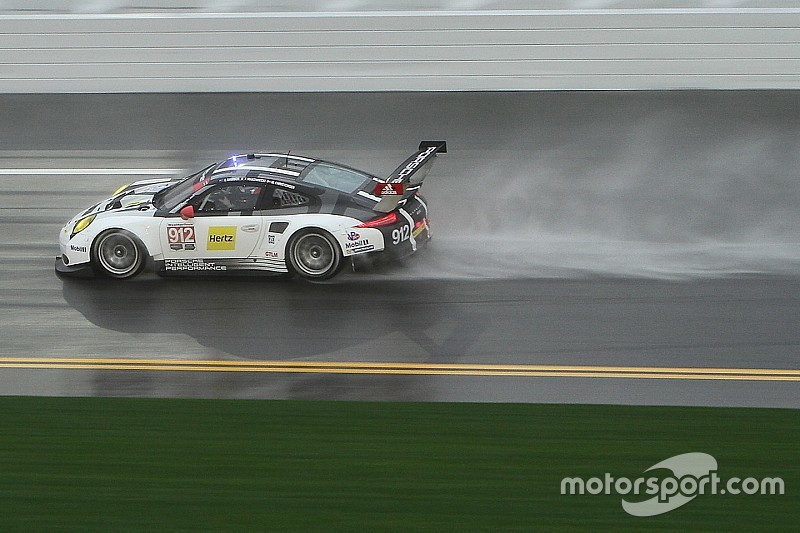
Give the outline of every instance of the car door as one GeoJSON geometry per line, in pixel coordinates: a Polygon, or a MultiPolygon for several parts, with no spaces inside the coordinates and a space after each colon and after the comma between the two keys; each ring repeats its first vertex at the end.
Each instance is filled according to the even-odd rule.
{"type": "Polygon", "coordinates": [[[296,187],[289,184],[279,185],[268,184],[261,200],[258,213],[263,224],[265,233],[264,246],[265,250],[264,254],[269,259],[283,261],[287,242],[287,231],[295,216],[319,211],[319,199],[309,194],[305,191],[299,191],[296,187]]]}
{"type": "Polygon", "coordinates": [[[259,243],[264,230],[261,218],[253,214],[265,187],[261,184],[239,181],[218,184],[190,199],[189,204],[194,207],[195,217],[185,220],[175,217],[166,217],[161,225],[160,238],[165,259],[243,259],[251,256],[259,243]]]}

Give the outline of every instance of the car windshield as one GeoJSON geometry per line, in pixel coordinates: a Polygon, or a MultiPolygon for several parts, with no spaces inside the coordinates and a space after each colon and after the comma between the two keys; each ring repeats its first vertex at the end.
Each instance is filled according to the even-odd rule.
{"type": "Polygon", "coordinates": [[[187,177],[173,185],[161,191],[154,196],[153,203],[156,208],[171,211],[189,197],[194,191],[194,186],[204,178],[206,173],[216,165],[211,165],[187,177]]]}

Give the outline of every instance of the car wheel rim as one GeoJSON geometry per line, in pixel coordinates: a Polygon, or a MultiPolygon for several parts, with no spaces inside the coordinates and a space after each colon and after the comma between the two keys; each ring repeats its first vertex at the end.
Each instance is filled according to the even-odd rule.
{"type": "Polygon", "coordinates": [[[333,266],[335,259],[335,254],[330,242],[322,236],[317,234],[308,234],[299,238],[294,247],[294,261],[298,268],[304,273],[313,276],[318,276],[324,274],[333,266]]]}
{"type": "Polygon", "coordinates": [[[126,275],[133,271],[137,266],[139,259],[139,254],[138,249],[132,239],[125,235],[117,233],[113,233],[104,237],[99,244],[98,249],[98,258],[103,268],[114,275],[126,275]]]}

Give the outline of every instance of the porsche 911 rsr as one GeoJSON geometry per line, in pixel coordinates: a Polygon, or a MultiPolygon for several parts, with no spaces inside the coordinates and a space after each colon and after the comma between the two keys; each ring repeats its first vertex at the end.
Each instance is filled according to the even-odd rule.
{"type": "Polygon", "coordinates": [[[418,191],[437,154],[446,153],[445,141],[423,141],[417,151],[385,179],[339,164],[292,154],[253,153],[235,156],[181,179],[153,179],[135,182],[119,189],[113,196],[79,213],[62,228],[59,240],[61,255],[56,258],[56,271],[61,274],[92,272],[112,278],[125,279],[137,275],[151,260],[161,275],[227,272],[292,273],[305,279],[322,280],[335,276],[349,259],[377,254],[397,258],[413,254],[430,239],[427,204],[418,191]]]}

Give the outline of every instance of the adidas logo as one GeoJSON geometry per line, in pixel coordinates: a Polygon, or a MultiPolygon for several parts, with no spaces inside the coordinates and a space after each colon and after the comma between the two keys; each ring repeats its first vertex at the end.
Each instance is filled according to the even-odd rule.
{"type": "Polygon", "coordinates": [[[394,195],[403,194],[403,185],[399,183],[385,183],[382,188],[379,184],[378,189],[378,194],[387,196],[394,195]]]}

